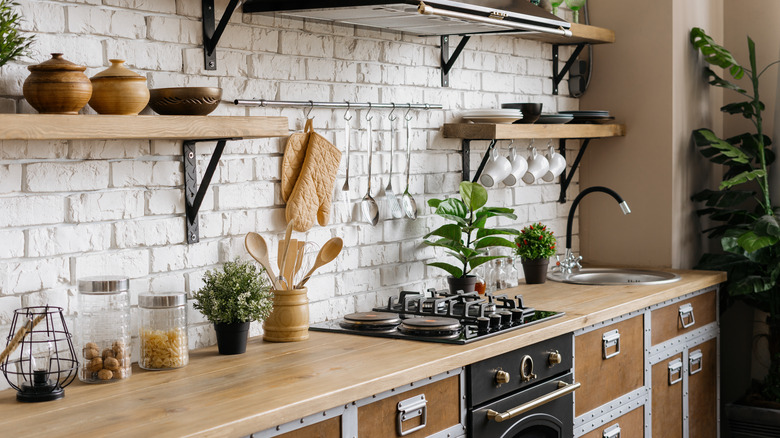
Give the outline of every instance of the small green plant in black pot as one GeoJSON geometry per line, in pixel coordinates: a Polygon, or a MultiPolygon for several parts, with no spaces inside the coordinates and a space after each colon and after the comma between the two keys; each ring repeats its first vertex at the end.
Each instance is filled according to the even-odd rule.
{"type": "Polygon", "coordinates": [[[515,240],[516,246],[516,254],[521,257],[521,261],[527,284],[540,284],[546,282],[546,275],[550,257],[556,253],[556,239],[551,230],[548,230],[547,226],[538,222],[522,229],[522,230],[515,240]]]}
{"type": "Polygon", "coordinates": [[[225,262],[221,270],[206,271],[203,278],[205,285],[192,295],[196,301],[194,307],[214,324],[220,354],[238,354],[245,353],[250,321],[261,321],[268,317],[272,309],[272,300],[271,287],[264,274],[264,268],[257,268],[253,263],[237,260],[225,262]]]}

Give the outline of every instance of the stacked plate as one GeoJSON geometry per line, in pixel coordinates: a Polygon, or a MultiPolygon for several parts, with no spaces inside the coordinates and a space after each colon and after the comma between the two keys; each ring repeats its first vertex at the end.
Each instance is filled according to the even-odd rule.
{"type": "Polygon", "coordinates": [[[573,120],[574,116],[570,114],[542,114],[536,122],[538,124],[564,124],[569,122],[573,120]]]}
{"type": "Polygon", "coordinates": [[[615,119],[609,115],[609,111],[603,110],[585,110],[583,111],[560,111],[559,113],[573,116],[573,119],[571,123],[597,123],[595,124],[607,123],[615,119]]]}
{"type": "Polygon", "coordinates": [[[477,123],[512,123],[523,118],[523,116],[521,111],[517,109],[476,109],[474,110],[467,110],[462,113],[462,118],[467,121],[471,121],[477,123]]]}

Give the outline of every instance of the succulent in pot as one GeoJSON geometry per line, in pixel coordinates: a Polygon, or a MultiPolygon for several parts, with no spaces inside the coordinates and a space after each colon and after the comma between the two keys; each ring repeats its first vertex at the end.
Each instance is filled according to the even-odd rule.
{"type": "Polygon", "coordinates": [[[492,260],[506,257],[486,254],[489,249],[495,247],[514,248],[514,243],[501,235],[517,235],[519,231],[509,228],[487,228],[486,223],[489,218],[498,216],[516,219],[513,209],[502,207],[487,207],[488,194],[485,188],[477,183],[462,181],[459,188],[460,198],[432,199],[428,201],[428,205],[436,209],[434,213],[451,222],[440,227],[424,236],[424,243],[431,246],[444,248],[446,253],[458,261],[458,265],[445,262],[431,262],[426,265],[441,269],[449,273],[448,281],[451,291],[463,290],[465,292],[473,291],[477,276],[469,274],[477,267],[492,260]]]}
{"type": "Polygon", "coordinates": [[[270,283],[266,279],[263,268],[258,269],[254,264],[237,259],[226,262],[220,270],[207,271],[202,278],[206,284],[192,295],[195,300],[194,307],[202,313],[214,325],[220,354],[240,354],[245,352],[250,321],[261,321],[268,317],[272,309],[272,299],[270,283]]]}
{"type": "Polygon", "coordinates": [[[547,226],[538,222],[531,225],[524,227],[515,240],[516,246],[515,252],[520,257],[527,284],[543,284],[546,280],[546,275],[550,257],[556,253],[556,239],[553,234],[553,231],[548,230],[547,226]]]}

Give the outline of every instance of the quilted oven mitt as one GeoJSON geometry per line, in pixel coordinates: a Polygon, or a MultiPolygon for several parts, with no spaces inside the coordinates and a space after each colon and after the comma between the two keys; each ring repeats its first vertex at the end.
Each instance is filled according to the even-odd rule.
{"type": "Polygon", "coordinates": [[[307,146],[312,128],[312,119],[307,119],[303,132],[293,134],[289,137],[284,149],[282,165],[281,184],[281,195],[284,202],[288,201],[289,197],[292,192],[301,170],[304,160],[307,146]]]}
{"type": "Polygon", "coordinates": [[[286,212],[286,220],[293,223],[293,228],[299,232],[308,231],[313,225],[316,220],[322,226],[327,225],[329,221],[331,208],[331,200],[342,152],[325,138],[311,129],[310,119],[307,123],[308,131],[308,141],[306,145],[305,157],[293,189],[287,201],[286,212]]]}

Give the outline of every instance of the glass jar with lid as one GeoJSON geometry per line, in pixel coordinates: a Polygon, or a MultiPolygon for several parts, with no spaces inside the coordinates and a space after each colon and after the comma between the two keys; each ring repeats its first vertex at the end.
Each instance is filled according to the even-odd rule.
{"type": "Polygon", "coordinates": [[[139,314],[139,328],[140,350],[139,367],[148,370],[160,370],[180,368],[188,364],[188,350],[186,293],[172,292],[170,293],[141,293],[138,298],[139,314]]]}
{"type": "Polygon", "coordinates": [[[77,352],[80,352],[81,360],[78,374],[81,381],[88,383],[105,383],[128,378],[131,374],[130,321],[129,278],[116,276],[102,276],[79,279],[78,316],[76,320],[78,340],[77,352]]]}

